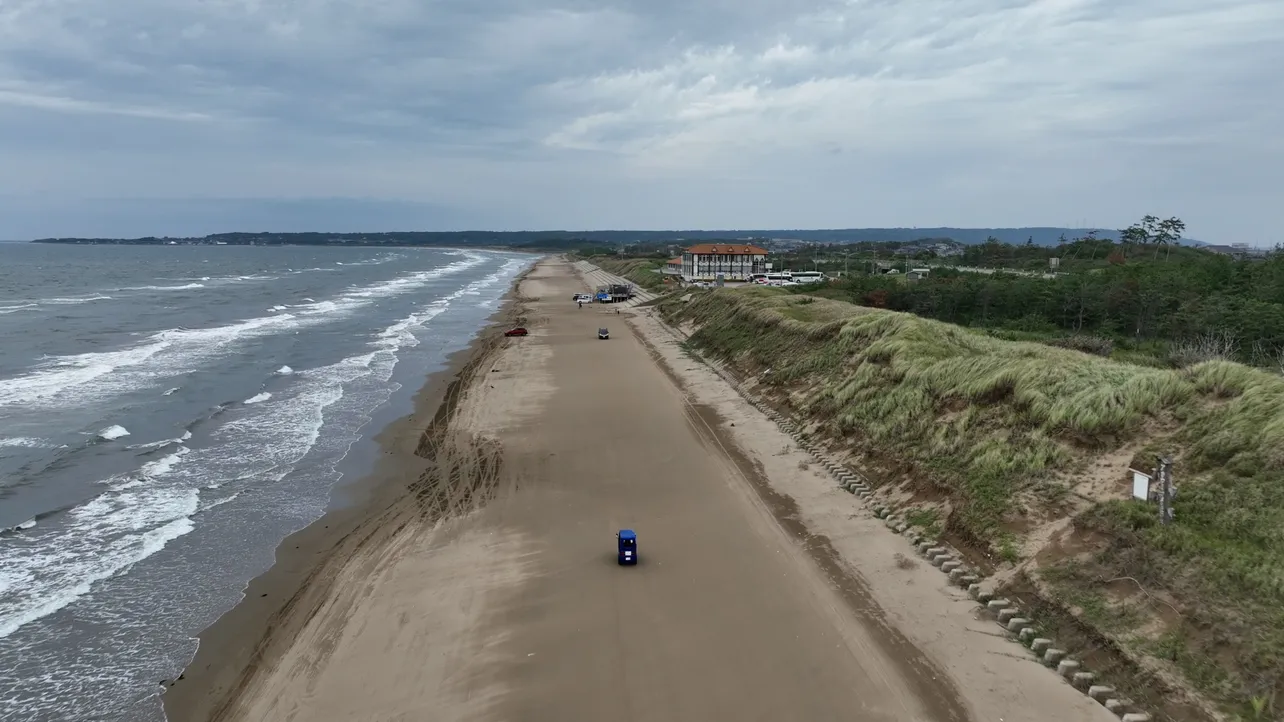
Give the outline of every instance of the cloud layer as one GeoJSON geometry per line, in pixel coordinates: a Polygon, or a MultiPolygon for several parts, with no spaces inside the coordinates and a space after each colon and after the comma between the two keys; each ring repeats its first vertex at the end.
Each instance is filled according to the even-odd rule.
{"type": "Polygon", "coordinates": [[[6,0],[0,4],[0,237],[76,234],[180,234],[239,229],[268,217],[277,230],[337,228],[358,217],[371,228],[597,228],[1088,225],[1121,226],[1146,213],[1183,216],[1195,238],[1266,243],[1281,240],[1284,145],[1284,5],[1274,0],[694,0],[112,0],[6,0]]]}

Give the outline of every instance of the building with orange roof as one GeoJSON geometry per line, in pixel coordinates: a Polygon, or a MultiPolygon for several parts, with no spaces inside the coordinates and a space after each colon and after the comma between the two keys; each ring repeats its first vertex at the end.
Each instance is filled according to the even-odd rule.
{"type": "Polygon", "coordinates": [[[708,243],[696,245],[686,249],[682,257],[682,274],[686,280],[716,280],[720,275],[724,280],[747,281],[753,274],[766,273],[767,250],[753,245],[738,243],[708,243]]]}

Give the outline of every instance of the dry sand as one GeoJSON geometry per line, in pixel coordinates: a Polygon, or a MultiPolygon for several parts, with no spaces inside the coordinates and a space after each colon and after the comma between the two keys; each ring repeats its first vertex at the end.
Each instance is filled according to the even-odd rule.
{"type": "Polygon", "coordinates": [[[641,318],[634,334],[621,317],[568,301],[583,285],[567,262],[542,261],[519,287],[529,300],[531,337],[504,340],[470,369],[448,430],[438,429],[420,449],[439,460],[416,493],[374,497],[358,520],[335,527],[336,541],[319,545],[320,565],[299,564],[301,587],[267,619],[272,635],[252,623],[238,629],[236,611],[216,627],[222,643],[206,649],[166,701],[172,720],[440,720],[596,722],[609,719],[665,722],[725,720],[1101,720],[1106,712],[1019,654],[991,625],[967,621],[971,606],[953,596],[934,569],[898,570],[892,558],[906,543],[862,517],[854,502],[780,452],[789,441],[707,369],[683,357],[661,326],[641,318]],[[639,531],[640,566],[616,566],[614,533],[625,526],[639,531]],[[595,330],[605,325],[612,339],[597,341],[595,330]]]}

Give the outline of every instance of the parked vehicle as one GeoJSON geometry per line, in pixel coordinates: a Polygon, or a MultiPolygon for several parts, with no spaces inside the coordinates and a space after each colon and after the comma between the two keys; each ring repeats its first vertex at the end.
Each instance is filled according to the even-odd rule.
{"type": "Polygon", "coordinates": [[[622,529],[617,534],[617,556],[619,565],[634,565],[638,564],[637,543],[636,533],[630,529],[622,529]]]}
{"type": "Polygon", "coordinates": [[[609,332],[607,328],[598,328],[598,340],[605,340],[609,338],[609,332]]]}
{"type": "Polygon", "coordinates": [[[528,335],[528,330],[523,327],[515,327],[511,329],[504,332],[505,337],[509,337],[524,336],[528,335]]]}

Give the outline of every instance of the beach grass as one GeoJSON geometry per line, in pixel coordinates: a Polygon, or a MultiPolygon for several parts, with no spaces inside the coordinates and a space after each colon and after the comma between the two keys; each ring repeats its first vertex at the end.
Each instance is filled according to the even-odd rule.
{"type": "Polygon", "coordinates": [[[664,275],[659,272],[663,267],[665,261],[653,259],[618,259],[602,257],[594,257],[589,261],[608,272],[626,279],[649,291],[655,292],[664,290],[664,275]]]}
{"type": "Polygon", "coordinates": [[[992,335],[915,316],[762,287],[699,292],[687,302],[671,298],[660,306],[670,321],[694,324],[690,343],[765,384],[765,391],[856,449],[912,464],[915,474],[946,490],[950,512],[946,527],[958,529],[997,557],[1020,562],[1013,534],[1065,506],[1063,497],[1038,509],[1038,492],[1056,478],[1072,484],[1098,458],[1134,447],[1152,465],[1155,452],[1172,455],[1178,488],[1174,524],[1160,525],[1154,505],[1128,500],[1124,477],[1115,485],[1122,490],[1073,509],[1075,528],[1107,538],[1074,574],[1062,574],[1057,583],[1081,600],[1106,633],[1130,637],[1132,648],[1153,655],[1158,648],[1206,694],[1231,707],[1278,692],[1284,707],[1284,376],[1234,363],[1214,360],[1178,370],[1122,361],[1038,342],[1003,340],[992,335]],[[1095,586],[1113,577],[1130,577],[1150,591],[1171,596],[1181,619],[1148,627],[1128,600],[1113,609],[1095,586]],[[1210,655],[1219,660],[1217,676],[1196,662],[1210,655]]]}

